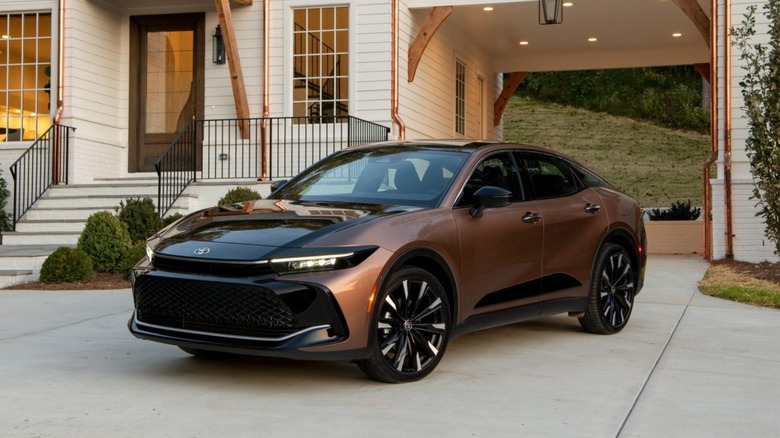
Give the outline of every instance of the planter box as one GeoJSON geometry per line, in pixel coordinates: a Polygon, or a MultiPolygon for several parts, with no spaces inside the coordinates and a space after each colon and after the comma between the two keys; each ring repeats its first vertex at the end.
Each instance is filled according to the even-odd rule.
{"type": "Polygon", "coordinates": [[[647,234],[648,246],[647,250],[648,254],[702,254],[704,248],[703,221],[645,221],[645,226],[647,234]]]}

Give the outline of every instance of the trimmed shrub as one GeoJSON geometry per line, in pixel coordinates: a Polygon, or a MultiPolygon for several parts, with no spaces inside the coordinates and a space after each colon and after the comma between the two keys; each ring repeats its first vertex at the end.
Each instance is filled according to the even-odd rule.
{"type": "Polygon", "coordinates": [[[163,227],[166,227],[176,221],[184,217],[181,213],[174,213],[176,214],[169,215],[162,219],[162,223],[163,227]]]}
{"type": "Polygon", "coordinates": [[[228,205],[247,201],[256,200],[262,199],[261,195],[254,190],[247,187],[240,186],[235,188],[231,189],[218,201],[218,205],[228,205]]]}
{"type": "Polygon", "coordinates": [[[700,216],[701,210],[699,207],[692,207],[690,199],[686,202],[674,202],[669,209],[652,209],[649,213],[649,220],[654,221],[681,220],[696,220],[700,216]]]}
{"type": "Polygon", "coordinates": [[[53,253],[47,257],[42,266],[40,273],[40,280],[45,283],[63,283],[86,282],[92,279],[93,275],[93,264],[90,256],[83,251],[75,248],[65,247],[60,247],[53,253]]]}
{"type": "Polygon", "coordinates": [[[137,242],[131,246],[128,247],[124,256],[121,267],[119,272],[124,273],[125,278],[129,278],[132,268],[140,261],[146,257],[146,246],[144,242],[137,242]]]}
{"type": "Polygon", "coordinates": [[[125,259],[132,242],[127,229],[127,225],[107,211],[93,213],[88,219],[84,229],[78,241],[77,248],[85,252],[91,257],[95,270],[102,272],[116,273],[121,271],[126,264],[125,259]]]}
{"type": "Polygon", "coordinates": [[[120,205],[115,210],[117,218],[127,225],[128,230],[130,237],[133,242],[143,242],[163,227],[163,223],[156,211],[153,201],[147,197],[143,198],[129,198],[124,201],[120,201],[120,205]]]}

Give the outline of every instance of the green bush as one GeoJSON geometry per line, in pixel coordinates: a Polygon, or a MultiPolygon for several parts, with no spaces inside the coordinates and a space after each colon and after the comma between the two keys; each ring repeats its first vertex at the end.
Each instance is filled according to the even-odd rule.
{"type": "Polygon", "coordinates": [[[4,231],[10,231],[12,226],[10,214],[5,210],[8,198],[10,194],[8,190],[7,183],[1,176],[2,174],[2,170],[0,170],[0,235],[4,231]]]}
{"type": "Polygon", "coordinates": [[[649,214],[649,219],[652,221],[680,220],[696,220],[700,216],[701,210],[700,208],[691,206],[691,201],[689,200],[686,202],[674,202],[669,209],[652,209],[649,214]]]}
{"type": "Polygon", "coordinates": [[[257,192],[247,187],[240,186],[235,188],[231,189],[218,201],[218,205],[226,205],[261,199],[261,195],[257,192]]]}
{"type": "Polygon", "coordinates": [[[40,273],[40,280],[45,283],[63,283],[86,282],[92,279],[93,275],[93,264],[90,256],[83,251],[75,248],[61,247],[47,257],[42,266],[40,273]]]}
{"type": "Polygon", "coordinates": [[[166,227],[176,221],[184,217],[181,213],[176,213],[171,215],[167,216],[162,219],[162,223],[163,227],[166,227]]]}
{"type": "Polygon", "coordinates": [[[123,259],[119,272],[123,273],[127,279],[129,278],[130,272],[135,265],[141,260],[146,257],[146,246],[145,242],[137,242],[131,246],[128,247],[123,259]]]}
{"type": "Polygon", "coordinates": [[[95,269],[99,272],[107,272],[112,273],[121,272],[126,265],[125,259],[133,243],[127,230],[127,225],[107,211],[94,213],[89,217],[78,241],[77,248],[87,253],[91,258],[95,269]]]}
{"type": "Polygon", "coordinates": [[[143,242],[163,227],[163,222],[157,213],[153,202],[150,198],[146,197],[142,199],[140,198],[128,198],[125,202],[121,201],[119,207],[115,208],[117,218],[127,225],[128,230],[130,237],[133,242],[143,242]]]}
{"type": "Polygon", "coordinates": [[[702,107],[702,76],[691,66],[552,72],[538,72],[529,74],[521,86],[520,93],[534,99],[562,104],[614,115],[649,121],[670,128],[692,130],[703,133],[709,132],[709,109],[702,107]]]}

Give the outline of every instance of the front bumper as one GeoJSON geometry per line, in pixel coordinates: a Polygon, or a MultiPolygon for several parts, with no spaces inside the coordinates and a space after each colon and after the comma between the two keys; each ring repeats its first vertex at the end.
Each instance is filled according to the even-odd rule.
{"type": "Polygon", "coordinates": [[[323,352],[319,354],[300,349],[337,344],[349,337],[348,328],[338,304],[330,291],[322,285],[281,281],[274,278],[233,278],[161,271],[142,271],[133,274],[133,289],[135,312],[128,323],[129,331],[138,338],[190,348],[244,354],[311,359],[352,360],[367,357],[368,349],[323,352]]]}

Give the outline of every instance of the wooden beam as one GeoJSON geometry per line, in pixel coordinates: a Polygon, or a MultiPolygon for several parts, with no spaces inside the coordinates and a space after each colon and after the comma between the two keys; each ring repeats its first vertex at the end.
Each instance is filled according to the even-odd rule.
{"type": "Polygon", "coordinates": [[[231,0],[233,3],[241,5],[249,6],[253,4],[253,0],[231,0]]]}
{"type": "Polygon", "coordinates": [[[441,7],[433,7],[424,22],[414,41],[409,48],[408,61],[408,82],[413,82],[419,63],[428,44],[437,30],[453,10],[453,6],[443,6],[441,7]]]}
{"type": "Polygon", "coordinates": [[[695,69],[707,82],[711,84],[710,77],[711,70],[710,65],[710,63],[701,63],[697,64],[692,65],[695,69]]]}
{"type": "Polygon", "coordinates": [[[510,74],[509,79],[504,83],[504,87],[499,97],[494,105],[494,121],[493,119],[494,126],[498,126],[500,124],[502,117],[510,98],[528,74],[527,72],[514,72],[510,74]]]}
{"type": "Polygon", "coordinates": [[[249,127],[248,120],[250,113],[238,48],[233,23],[229,0],[215,0],[217,12],[220,24],[223,30],[223,35],[235,104],[237,118],[243,120],[239,126],[243,140],[249,138],[249,127]]]}
{"type": "Polygon", "coordinates": [[[711,49],[710,30],[710,20],[700,5],[697,0],[673,0],[676,5],[680,8],[693,23],[705,41],[709,49],[711,49]]]}

